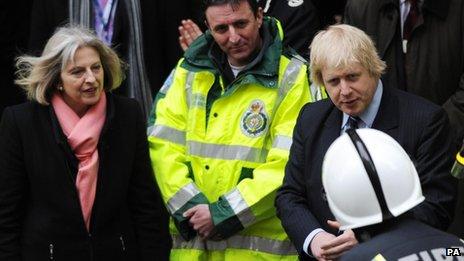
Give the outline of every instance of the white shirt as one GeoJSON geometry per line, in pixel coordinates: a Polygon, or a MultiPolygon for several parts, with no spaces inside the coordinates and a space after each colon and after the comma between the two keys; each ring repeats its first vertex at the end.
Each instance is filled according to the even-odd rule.
{"type": "Polygon", "coordinates": [[[401,31],[401,35],[403,35],[404,25],[405,22],[408,15],[410,9],[410,5],[409,1],[405,0],[399,0],[400,7],[401,31]]]}
{"type": "Polygon", "coordinates": [[[234,77],[237,77],[238,73],[242,71],[246,66],[247,65],[241,66],[235,66],[231,64],[230,63],[229,61],[229,65],[234,75],[234,77]]]}

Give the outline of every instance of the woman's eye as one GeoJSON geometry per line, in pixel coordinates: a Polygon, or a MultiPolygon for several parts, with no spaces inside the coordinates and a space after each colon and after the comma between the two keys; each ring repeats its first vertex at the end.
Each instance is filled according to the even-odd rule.
{"type": "Polygon", "coordinates": [[[83,70],[75,70],[71,71],[71,74],[74,76],[79,77],[83,76],[84,72],[83,70]]]}
{"type": "Polygon", "coordinates": [[[92,67],[92,69],[95,73],[96,72],[100,71],[101,67],[101,65],[96,65],[92,67]]]}

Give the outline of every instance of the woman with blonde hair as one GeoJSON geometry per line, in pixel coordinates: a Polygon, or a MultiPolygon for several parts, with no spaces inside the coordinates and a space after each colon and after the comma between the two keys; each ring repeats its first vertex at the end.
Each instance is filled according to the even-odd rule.
{"type": "Polygon", "coordinates": [[[144,119],[136,101],[112,95],[110,91],[118,87],[122,80],[121,62],[115,52],[87,30],[79,27],[64,27],[58,29],[48,42],[40,57],[22,56],[17,59],[18,75],[17,83],[26,91],[29,102],[5,109],[0,126],[0,260],[163,260],[169,257],[170,241],[167,229],[167,216],[154,180],[149,158],[144,119]]]}

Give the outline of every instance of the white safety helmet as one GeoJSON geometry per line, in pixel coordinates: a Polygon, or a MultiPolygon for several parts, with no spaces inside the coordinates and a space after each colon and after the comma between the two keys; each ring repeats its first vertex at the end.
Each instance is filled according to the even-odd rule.
{"type": "Polygon", "coordinates": [[[409,156],[395,140],[383,132],[372,129],[359,129],[348,131],[333,142],[325,155],[322,168],[322,181],[330,208],[336,219],[341,225],[341,230],[357,228],[379,223],[389,218],[396,217],[417,205],[424,200],[418,175],[416,170],[409,156]]]}

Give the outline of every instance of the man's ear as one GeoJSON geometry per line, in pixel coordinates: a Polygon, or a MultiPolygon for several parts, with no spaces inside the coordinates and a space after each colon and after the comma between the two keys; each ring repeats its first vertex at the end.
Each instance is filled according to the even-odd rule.
{"type": "Polygon", "coordinates": [[[210,28],[207,20],[205,18],[204,23],[209,30],[210,28]]]}
{"type": "Polygon", "coordinates": [[[259,6],[257,12],[256,16],[257,22],[258,20],[259,28],[260,28],[262,24],[263,20],[264,13],[262,8],[260,7],[259,6]]]}

